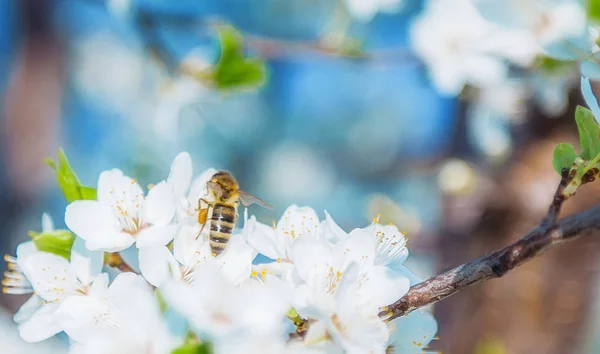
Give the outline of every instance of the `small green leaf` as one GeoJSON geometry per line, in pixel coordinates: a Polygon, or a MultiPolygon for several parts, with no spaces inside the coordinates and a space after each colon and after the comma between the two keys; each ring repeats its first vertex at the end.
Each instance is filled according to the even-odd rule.
{"type": "Polygon", "coordinates": [[[572,167],[577,155],[573,146],[567,143],[562,143],[557,145],[554,151],[553,160],[553,165],[558,174],[562,176],[562,169],[569,169],[572,167]]]}
{"type": "Polygon", "coordinates": [[[48,252],[62,257],[70,261],[71,251],[76,236],[68,230],[54,230],[46,232],[38,233],[30,231],[29,235],[32,239],[38,251],[48,252]]]}
{"type": "Polygon", "coordinates": [[[67,158],[62,149],[59,149],[58,154],[58,163],[51,159],[45,159],[45,161],[56,173],[57,181],[62,192],[68,203],[70,203],[76,200],[96,200],[96,191],[93,187],[82,186],[77,176],[70,165],[67,158]]]}
{"type": "Polygon", "coordinates": [[[217,87],[221,89],[244,88],[244,87],[253,88],[263,84],[266,76],[266,68],[263,60],[259,58],[245,58],[243,48],[243,38],[232,26],[220,26],[218,34],[221,46],[221,56],[213,71],[212,79],[217,87]]]}
{"type": "Polygon", "coordinates": [[[213,354],[212,346],[208,343],[187,343],[175,349],[170,353],[175,354],[213,354]]]}
{"type": "Polygon", "coordinates": [[[599,154],[600,154],[600,128],[595,120],[592,112],[588,109],[581,106],[578,106],[575,113],[575,117],[578,128],[581,147],[582,151],[580,155],[584,160],[589,160],[599,154]]]}

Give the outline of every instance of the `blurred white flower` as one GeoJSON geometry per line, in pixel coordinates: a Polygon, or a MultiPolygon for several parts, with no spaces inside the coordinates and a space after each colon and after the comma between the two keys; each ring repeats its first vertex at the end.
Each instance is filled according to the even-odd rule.
{"type": "Polygon", "coordinates": [[[217,338],[237,333],[243,333],[259,336],[274,336],[281,334],[283,319],[290,306],[286,295],[280,292],[280,288],[273,286],[264,286],[255,282],[247,282],[238,287],[228,281],[217,266],[209,264],[196,270],[194,285],[181,282],[172,282],[166,285],[162,289],[165,298],[170,305],[189,320],[192,327],[200,337],[217,338]]]}
{"type": "MultiPolygon", "coordinates": [[[[198,80],[185,76],[179,76],[169,82],[168,86],[164,88],[158,93],[157,98],[156,105],[153,111],[155,132],[159,138],[169,141],[177,139],[179,131],[179,122],[186,109],[190,109],[207,93],[208,89],[200,84],[198,80]]],[[[197,115],[194,119],[201,119],[197,115]]]]}
{"type": "Polygon", "coordinates": [[[483,19],[470,0],[429,0],[423,12],[413,23],[411,29],[411,44],[417,55],[421,57],[427,66],[435,85],[442,93],[456,95],[466,83],[479,87],[488,87],[502,82],[507,74],[507,63],[505,59],[509,59],[521,65],[527,65],[532,61],[537,53],[537,49],[530,39],[518,30],[503,30],[483,19]]]}
{"type": "Polygon", "coordinates": [[[83,354],[120,353],[137,353],[160,354],[170,352],[176,345],[175,339],[171,336],[167,327],[163,321],[157,301],[146,282],[140,277],[132,273],[122,273],[116,277],[100,301],[96,299],[74,299],[65,304],[63,317],[71,319],[72,325],[79,324],[77,327],[73,326],[72,331],[81,339],[72,345],[70,353],[83,354]],[[96,312],[91,317],[86,310],[92,306],[96,312]]]}
{"type": "Polygon", "coordinates": [[[97,192],[98,200],[77,200],[67,206],[65,217],[66,224],[75,234],[86,241],[86,247],[91,250],[102,250],[110,252],[115,252],[123,250],[135,243],[138,248],[159,245],[165,245],[172,240],[176,230],[176,225],[171,224],[175,211],[175,207],[171,192],[167,183],[163,181],[152,188],[146,197],[136,180],[124,175],[120,170],[115,169],[102,172],[99,179],[97,192]]]}
{"type": "Polygon", "coordinates": [[[578,74],[572,70],[569,69],[565,70],[559,70],[551,72],[546,72],[536,71],[533,73],[532,82],[533,97],[538,107],[546,114],[550,116],[557,116],[565,112],[568,107],[569,92],[578,83],[578,74]]]}
{"type": "Polygon", "coordinates": [[[476,7],[486,19],[507,29],[515,29],[522,30],[525,36],[529,36],[540,46],[544,48],[549,54],[565,59],[579,58],[591,49],[591,43],[580,46],[580,42],[586,43],[587,32],[587,25],[586,12],[582,2],[577,0],[476,0],[476,7]]]}
{"type": "Polygon", "coordinates": [[[372,20],[378,12],[394,13],[400,10],[403,4],[404,0],[345,0],[346,6],[350,14],[359,21],[368,22],[372,20]]]}
{"type": "Polygon", "coordinates": [[[92,35],[78,40],[74,52],[73,67],[75,88],[96,103],[98,107],[108,107],[126,116],[140,112],[140,106],[143,102],[141,93],[148,92],[145,81],[145,69],[143,53],[139,50],[115,36],[106,32],[99,32],[92,35]]]}
{"type": "Polygon", "coordinates": [[[264,195],[276,193],[275,197],[282,199],[293,200],[300,202],[311,199],[325,197],[333,190],[335,183],[335,175],[329,164],[312,148],[302,144],[290,143],[284,143],[267,152],[263,160],[263,166],[259,169],[263,172],[261,185],[269,186],[264,195]]]}

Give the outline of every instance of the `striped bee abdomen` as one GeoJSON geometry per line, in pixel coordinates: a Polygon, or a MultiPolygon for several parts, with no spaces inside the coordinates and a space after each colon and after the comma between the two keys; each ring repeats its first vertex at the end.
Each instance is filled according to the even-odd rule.
{"type": "Polygon", "coordinates": [[[213,208],[210,224],[209,242],[211,249],[212,255],[215,256],[219,255],[226,247],[235,226],[236,211],[235,207],[229,205],[216,203],[213,208]]]}

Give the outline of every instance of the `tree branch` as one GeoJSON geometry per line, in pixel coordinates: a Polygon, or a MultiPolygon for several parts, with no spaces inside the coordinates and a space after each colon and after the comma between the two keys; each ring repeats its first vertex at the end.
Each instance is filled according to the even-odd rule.
{"type": "Polygon", "coordinates": [[[379,315],[383,319],[390,321],[398,317],[404,316],[417,309],[439,301],[457,293],[474,284],[488,280],[501,277],[511,270],[535,258],[556,246],[577,238],[585,231],[600,230],[600,204],[587,210],[563,219],[558,222],[556,221],[564,201],[574,194],[565,194],[565,188],[568,184],[569,176],[564,173],[548,211],[540,226],[532,230],[518,241],[508,246],[480,258],[459,266],[444,273],[433,277],[416,285],[412,286],[404,296],[393,304],[383,308],[379,315]]]}

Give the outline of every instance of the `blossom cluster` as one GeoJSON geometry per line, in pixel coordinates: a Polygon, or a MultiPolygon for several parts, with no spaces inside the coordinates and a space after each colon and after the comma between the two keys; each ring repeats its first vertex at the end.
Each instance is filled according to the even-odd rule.
{"type": "MultiPolygon", "coordinates": [[[[287,208],[278,222],[262,224],[244,210],[243,227],[234,232],[225,250],[217,256],[212,255],[209,242],[209,228],[198,223],[198,198],[208,198],[207,183],[217,170],[209,169],[193,178],[191,156],[183,151],[174,159],[168,178],[150,187],[146,194],[136,180],[115,169],[100,173],[95,200],[74,200],[66,208],[65,223],[75,237],[68,254],[63,255],[47,247],[42,250],[33,240],[18,245],[16,257],[5,256],[9,269],[3,282],[4,293],[33,294],[14,316],[21,336],[27,342],[42,341],[61,332],[68,334],[72,353],[169,353],[185,348],[205,346],[215,353],[421,353],[437,333],[437,323],[431,314],[418,309],[407,316],[390,321],[385,307],[400,298],[420,279],[403,265],[408,256],[405,236],[393,225],[380,225],[376,219],[369,227],[355,229],[348,233],[338,226],[328,213],[321,221],[314,209],[293,205],[287,208]]],[[[48,215],[43,214],[41,235],[59,234],[48,215]]]]}
{"type": "Polygon", "coordinates": [[[503,83],[510,74],[510,65],[525,68],[531,66],[541,55],[560,60],[581,60],[598,72],[597,58],[592,57],[598,49],[596,41],[598,33],[594,23],[588,22],[584,3],[578,0],[429,0],[423,12],[412,24],[411,41],[415,52],[426,62],[435,85],[443,92],[456,95],[466,83],[481,88],[491,87],[503,83]]]}

